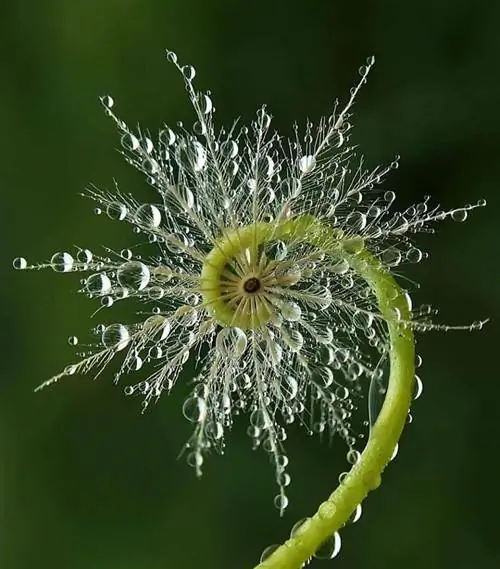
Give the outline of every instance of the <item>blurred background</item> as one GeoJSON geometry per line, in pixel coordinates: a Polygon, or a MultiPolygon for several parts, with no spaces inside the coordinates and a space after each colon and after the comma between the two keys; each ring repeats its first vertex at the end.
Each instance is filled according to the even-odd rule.
{"type": "Polygon", "coordinates": [[[499,36],[500,3],[485,1],[423,0],[419,2],[258,0],[247,2],[184,0],[3,0],[0,5],[0,125],[1,259],[0,486],[0,567],[7,569],[192,569],[249,569],[256,564],[265,546],[284,540],[294,522],[311,513],[330,492],[345,464],[343,443],[330,447],[295,428],[287,441],[292,484],[289,490],[290,505],[282,520],[272,503],[275,487],[273,470],[264,452],[252,452],[245,419],[238,421],[224,456],[210,456],[201,481],[178,455],[191,430],[180,412],[189,377],[149,412],[141,416],[139,399],[126,398],[106,372],[96,381],[74,377],[36,395],[32,389],[74,359],[68,335],[85,336],[95,305],[76,293],[78,276],[50,272],[14,272],[11,258],[21,255],[35,263],[75,244],[96,249],[101,244],[120,249],[135,242],[131,228],[93,214],[93,203],[77,195],[91,182],[111,189],[115,177],[122,188],[146,199],[151,189],[118,157],[116,130],[103,113],[97,97],[110,92],[115,99],[115,111],[124,119],[155,131],[164,122],[193,121],[180,75],[163,57],[166,46],[197,68],[197,88],[212,90],[219,123],[229,125],[238,116],[248,122],[262,103],[267,103],[279,131],[292,136],[292,122],[328,115],[335,97],[346,98],[366,57],[374,54],[378,61],[356,104],[354,137],[372,166],[401,154],[400,169],[391,173],[385,187],[396,190],[401,207],[430,194],[447,209],[487,197],[488,207],[474,211],[465,224],[444,221],[437,236],[421,236],[419,243],[432,253],[430,260],[404,272],[422,284],[413,301],[440,306],[440,321],[459,325],[490,316],[492,320],[482,332],[431,333],[419,336],[424,392],[413,408],[414,422],[405,431],[398,456],[384,474],[382,486],[365,502],[361,521],[342,532],[342,551],[334,561],[313,561],[313,568],[406,569],[491,568],[499,566],[498,429],[500,385],[497,360],[499,311],[498,200],[500,115],[499,36]]]}

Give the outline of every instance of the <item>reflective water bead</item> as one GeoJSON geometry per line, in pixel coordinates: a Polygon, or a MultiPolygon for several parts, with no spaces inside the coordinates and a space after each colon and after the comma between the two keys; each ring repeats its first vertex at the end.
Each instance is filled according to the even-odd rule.
{"type": "Polygon", "coordinates": [[[275,507],[282,512],[286,509],[289,503],[289,501],[288,497],[284,494],[277,494],[274,498],[273,502],[275,507]]]}
{"type": "Polygon", "coordinates": [[[150,272],[148,267],[143,263],[139,261],[130,261],[120,266],[117,273],[118,282],[124,287],[135,291],[139,291],[145,288],[149,282],[150,278],[150,272]]]}
{"type": "Polygon", "coordinates": [[[112,219],[119,220],[121,221],[125,219],[128,211],[126,206],[124,204],[117,202],[113,202],[108,204],[106,210],[107,215],[112,219]]]}
{"type": "Polygon", "coordinates": [[[92,262],[93,257],[93,253],[88,249],[83,249],[77,252],[77,260],[82,263],[87,264],[92,262]]]}
{"type": "Polygon", "coordinates": [[[300,319],[302,311],[299,305],[292,301],[287,302],[283,302],[281,306],[281,313],[284,319],[291,321],[296,321],[300,319]]]}
{"type": "Polygon", "coordinates": [[[413,247],[412,247],[407,251],[406,256],[406,258],[408,262],[413,263],[417,263],[421,261],[423,257],[423,254],[421,250],[417,248],[413,247]]]}
{"type": "Polygon", "coordinates": [[[78,344],[78,338],[75,336],[70,336],[68,339],[68,344],[72,346],[74,346],[78,344]]]}
{"type": "Polygon", "coordinates": [[[260,562],[262,563],[263,562],[271,556],[280,546],[277,544],[272,544],[274,545],[267,546],[262,553],[260,557],[260,562]]]}
{"type": "Polygon", "coordinates": [[[59,252],[54,254],[51,258],[50,262],[53,270],[57,272],[70,272],[73,268],[74,260],[71,254],[67,252],[59,252]]]}
{"type": "Polygon", "coordinates": [[[206,412],[206,403],[204,399],[198,396],[192,396],[185,400],[182,410],[184,416],[189,422],[196,423],[201,421],[205,418],[206,412]]]}
{"type": "Polygon", "coordinates": [[[316,559],[332,559],[337,556],[340,551],[341,547],[341,540],[339,532],[335,532],[332,536],[326,539],[320,546],[313,555],[316,559]]]}
{"type": "Polygon", "coordinates": [[[17,270],[27,269],[27,262],[25,258],[21,257],[18,257],[13,260],[13,267],[17,270]]]}
{"type": "Polygon", "coordinates": [[[138,149],[140,145],[138,138],[136,137],[132,134],[128,132],[127,132],[122,135],[121,139],[121,143],[123,147],[127,150],[132,151],[134,151],[138,149]]]}
{"type": "Polygon", "coordinates": [[[154,228],[158,227],[161,223],[161,214],[159,209],[155,205],[149,204],[143,204],[136,210],[135,220],[138,224],[148,228],[154,228]]]}
{"type": "Polygon", "coordinates": [[[303,156],[299,161],[299,167],[300,171],[304,173],[308,173],[312,172],[315,168],[316,164],[316,158],[312,155],[306,155],[308,156],[303,156]]]}
{"type": "Polygon", "coordinates": [[[189,65],[184,65],[182,68],[182,72],[185,78],[189,82],[193,80],[196,74],[195,68],[193,66],[189,65]]]}
{"type": "Polygon", "coordinates": [[[101,101],[104,107],[108,108],[106,109],[111,109],[114,105],[114,99],[109,95],[105,95],[101,97],[101,101]]]}
{"type": "Polygon", "coordinates": [[[247,347],[247,337],[244,331],[237,327],[228,327],[226,328],[222,328],[218,333],[216,339],[216,346],[221,355],[230,359],[237,359],[244,353],[247,347]]]}
{"type": "Polygon", "coordinates": [[[110,325],[106,327],[102,333],[101,340],[103,344],[106,348],[113,348],[118,351],[124,349],[127,345],[130,339],[130,335],[128,329],[122,324],[116,323],[110,325]]]}
{"type": "Polygon", "coordinates": [[[197,98],[199,107],[202,113],[204,114],[208,114],[212,111],[213,107],[213,104],[211,98],[206,94],[200,93],[197,98]]]}
{"type": "Polygon", "coordinates": [[[468,212],[465,208],[463,209],[458,209],[454,210],[451,212],[451,216],[453,220],[458,222],[462,222],[466,220],[468,216],[468,212]]]}
{"type": "Polygon", "coordinates": [[[381,258],[384,263],[389,266],[397,266],[401,261],[402,256],[400,251],[395,248],[389,248],[381,253],[381,258]]]}

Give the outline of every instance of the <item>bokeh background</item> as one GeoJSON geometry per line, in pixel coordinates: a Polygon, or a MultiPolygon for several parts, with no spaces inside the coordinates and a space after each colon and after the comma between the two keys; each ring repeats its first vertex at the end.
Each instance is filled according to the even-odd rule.
{"type": "MultiPolygon", "coordinates": [[[[441,307],[440,320],[459,324],[486,317],[493,319],[483,332],[432,333],[419,337],[424,393],[414,407],[414,422],[405,432],[398,457],[386,471],[381,488],[367,499],[360,522],[344,530],[342,553],[333,561],[314,561],[314,568],[488,569],[499,566],[498,427],[500,387],[498,367],[499,265],[499,37],[500,3],[487,1],[423,0],[419,2],[259,0],[248,2],[185,0],[2,0],[0,7],[0,123],[1,261],[0,302],[1,342],[0,405],[0,567],[7,569],[189,569],[193,568],[242,569],[253,567],[265,546],[282,541],[295,521],[311,513],[335,485],[338,474],[345,468],[343,443],[329,447],[293,428],[287,446],[291,462],[290,506],[282,520],[271,503],[275,492],[273,471],[264,453],[251,451],[243,419],[238,422],[224,456],[209,458],[201,481],[177,455],[191,430],[181,414],[181,403],[189,388],[187,375],[173,395],[142,416],[138,399],[126,398],[106,372],[96,381],[75,377],[36,395],[32,388],[73,360],[68,335],[85,336],[94,306],[76,292],[79,277],[45,272],[21,273],[11,269],[11,258],[23,254],[33,263],[76,244],[93,248],[102,244],[119,249],[135,242],[131,229],[93,214],[93,204],[78,195],[90,182],[110,188],[115,177],[122,188],[146,200],[150,189],[116,154],[117,135],[101,109],[97,96],[111,92],[120,117],[155,131],[163,121],[193,120],[180,76],[164,59],[164,48],[175,49],[182,61],[197,66],[197,87],[212,90],[220,123],[229,125],[237,115],[249,121],[258,105],[268,103],[278,129],[292,135],[291,123],[328,114],[335,96],[345,97],[367,55],[376,54],[377,63],[356,105],[354,141],[361,146],[372,166],[401,154],[401,165],[386,182],[387,189],[396,189],[401,206],[430,194],[447,208],[488,198],[489,206],[473,213],[465,224],[442,222],[437,236],[421,236],[420,244],[432,252],[431,259],[404,273],[423,284],[413,300],[441,307]]],[[[123,318],[123,306],[109,320],[123,318]]]]}

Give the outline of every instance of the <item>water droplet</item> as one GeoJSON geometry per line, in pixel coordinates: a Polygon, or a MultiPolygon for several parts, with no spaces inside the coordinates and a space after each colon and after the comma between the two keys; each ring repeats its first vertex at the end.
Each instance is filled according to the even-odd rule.
{"type": "Polygon", "coordinates": [[[414,400],[416,400],[422,395],[423,389],[423,383],[419,376],[415,375],[414,395],[413,396],[414,400]]]}
{"type": "Polygon", "coordinates": [[[25,258],[22,257],[18,257],[14,259],[12,264],[13,266],[16,270],[22,270],[27,268],[27,262],[25,258]]]}
{"type": "Polygon", "coordinates": [[[216,345],[219,352],[222,356],[231,359],[237,359],[244,353],[247,347],[247,337],[244,331],[237,327],[229,327],[225,328],[222,328],[217,335],[216,340],[216,345]]]}
{"type": "Polygon", "coordinates": [[[127,132],[122,135],[121,139],[121,143],[124,148],[129,151],[134,151],[138,149],[140,145],[138,138],[132,134],[128,132],[127,132]]]}
{"type": "Polygon", "coordinates": [[[421,250],[417,248],[413,247],[407,250],[406,257],[407,261],[411,263],[418,263],[422,260],[423,256],[423,254],[421,250]]]}
{"type": "Polygon", "coordinates": [[[464,208],[462,209],[458,209],[454,210],[451,212],[451,216],[453,220],[459,222],[463,222],[467,219],[468,215],[468,211],[464,208]]]}
{"type": "Polygon", "coordinates": [[[211,99],[208,95],[200,93],[199,95],[198,93],[198,104],[202,113],[204,114],[208,114],[212,111],[213,107],[213,104],[211,99]]]}
{"type": "Polygon", "coordinates": [[[300,171],[304,173],[308,173],[312,172],[315,168],[316,164],[316,158],[312,155],[308,155],[301,157],[299,161],[299,167],[300,171]]]}
{"type": "Polygon", "coordinates": [[[70,336],[68,339],[68,344],[72,346],[74,346],[78,344],[78,338],[75,336],[70,336]]]}
{"type": "Polygon", "coordinates": [[[144,263],[137,261],[130,261],[120,266],[117,272],[117,278],[119,283],[124,287],[130,290],[139,291],[145,288],[149,282],[150,278],[150,272],[148,267],[144,263]]]}
{"type": "Polygon", "coordinates": [[[224,157],[230,159],[234,159],[238,154],[238,145],[235,141],[231,140],[227,140],[223,142],[222,143],[220,149],[224,157]]]}
{"type": "Polygon", "coordinates": [[[127,208],[124,204],[117,202],[113,202],[107,205],[106,211],[107,215],[112,219],[119,220],[121,221],[125,219],[127,214],[127,208]]]}
{"type": "Polygon", "coordinates": [[[72,255],[66,252],[58,252],[53,255],[50,262],[53,270],[57,272],[68,272],[72,270],[74,261],[72,255]]]}
{"type": "Polygon", "coordinates": [[[159,136],[160,140],[163,144],[167,146],[173,146],[176,140],[176,136],[175,134],[169,127],[166,128],[160,132],[159,136]]]}
{"type": "Polygon", "coordinates": [[[95,294],[100,295],[105,293],[111,290],[112,286],[111,282],[109,278],[106,274],[102,273],[98,273],[90,276],[85,280],[85,290],[89,293],[93,295],[95,294]]]}
{"type": "Polygon", "coordinates": [[[161,214],[159,209],[155,205],[149,204],[143,204],[137,209],[135,218],[138,224],[148,228],[154,228],[158,227],[161,223],[161,214]]]}
{"type": "Polygon", "coordinates": [[[195,68],[190,65],[186,65],[182,67],[182,72],[186,80],[189,82],[193,80],[196,74],[195,68]]]}
{"type": "Polygon", "coordinates": [[[283,494],[277,494],[274,498],[273,502],[275,507],[282,512],[286,509],[289,503],[289,500],[287,496],[283,494]]]}
{"type": "Polygon", "coordinates": [[[366,227],[367,221],[366,215],[361,212],[353,211],[347,215],[345,223],[346,223],[346,230],[349,234],[358,233],[362,231],[366,227]]]}
{"type": "Polygon", "coordinates": [[[206,428],[206,432],[208,436],[215,440],[219,440],[222,439],[224,432],[223,424],[217,421],[213,421],[209,423],[208,423],[206,428]]]}
{"type": "Polygon", "coordinates": [[[311,523],[311,519],[307,517],[299,520],[294,524],[290,532],[290,536],[291,538],[300,536],[302,534],[307,530],[311,523]]]}
{"type": "Polygon", "coordinates": [[[387,265],[392,267],[393,266],[397,266],[401,261],[402,256],[400,251],[395,248],[388,248],[382,252],[381,256],[381,260],[387,265]]]}
{"type": "Polygon", "coordinates": [[[185,400],[182,410],[184,417],[190,422],[195,423],[199,422],[203,420],[206,414],[206,403],[204,399],[198,396],[192,396],[185,400]]]}
{"type": "Polygon", "coordinates": [[[106,348],[113,348],[118,351],[124,349],[127,345],[130,339],[130,335],[127,328],[122,324],[115,323],[106,327],[102,333],[101,340],[103,344],[106,348]]]}
{"type": "Polygon", "coordinates": [[[168,61],[175,64],[177,63],[177,56],[175,52],[168,50],[166,50],[166,56],[168,61]]]}
{"type": "Polygon", "coordinates": [[[105,108],[110,109],[114,106],[114,102],[113,98],[109,95],[106,95],[101,97],[101,101],[105,108]]]}
{"type": "Polygon", "coordinates": [[[333,502],[329,501],[325,501],[319,506],[318,511],[318,516],[323,519],[330,519],[335,513],[337,509],[335,504],[333,502]]]}
{"type": "Polygon", "coordinates": [[[362,512],[362,504],[357,504],[356,508],[349,518],[347,522],[353,524],[357,522],[361,518],[362,512]]]}
{"type": "Polygon", "coordinates": [[[341,275],[347,273],[349,269],[349,264],[345,259],[341,259],[336,263],[335,264],[330,266],[329,270],[335,274],[337,274],[341,275]]]}
{"type": "Polygon", "coordinates": [[[341,547],[341,540],[339,532],[335,532],[332,536],[328,538],[324,541],[313,555],[318,559],[332,559],[337,556],[340,551],[341,547]]]}
{"type": "Polygon", "coordinates": [[[302,312],[300,306],[296,303],[292,301],[283,302],[281,306],[281,313],[284,319],[291,321],[296,321],[300,319],[302,312]]]}
{"type": "Polygon", "coordinates": [[[260,562],[262,563],[263,562],[271,556],[280,546],[281,545],[276,544],[272,544],[274,545],[267,546],[262,553],[260,557],[260,562]]]}
{"type": "Polygon", "coordinates": [[[93,256],[92,252],[88,249],[83,249],[79,251],[78,250],[77,257],[78,261],[85,264],[88,264],[92,262],[93,256]]]}

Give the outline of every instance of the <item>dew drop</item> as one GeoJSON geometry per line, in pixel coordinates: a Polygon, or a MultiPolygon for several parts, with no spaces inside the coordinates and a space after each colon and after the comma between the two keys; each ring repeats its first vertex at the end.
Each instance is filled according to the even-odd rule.
{"type": "Polygon", "coordinates": [[[143,204],[137,209],[136,214],[136,221],[138,224],[148,228],[154,228],[158,227],[161,223],[161,214],[159,209],[155,205],[149,204],[143,204]]]}
{"type": "Polygon", "coordinates": [[[337,509],[335,504],[333,502],[329,501],[325,501],[319,506],[318,510],[318,514],[319,518],[326,519],[330,519],[335,513],[337,509]]]}
{"type": "Polygon", "coordinates": [[[58,252],[53,255],[50,262],[53,270],[57,272],[68,272],[72,270],[74,261],[72,255],[66,252],[58,252]]]}
{"type": "Polygon", "coordinates": [[[282,512],[286,509],[289,503],[289,500],[287,496],[283,494],[277,494],[274,498],[273,502],[275,507],[282,512]]]}
{"type": "Polygon", "coordinates": [[[329,266],[329,270],[335,274],[337,274],[341,275],[347,273],[349,269],[349,264],[344,258],[333,265],[329,266]]]}
{"type": "Polygon", "coordinates": [[[137,137],[130,133],[127,132],[122,135],[121,140],[122,147],[129,151],[134,151],[138,149],[140,145],[139,141],[137,137]]]}
{"type": "Polygon", "coordinates": [[[451,216],[453,220],[459,222],[463,222],[467,219],[468,215],[468,211],[465,209],[456,209],[451,212],[451,216]]]}
{"type": "Polygon", "coordinates": [[[186,80],[189,82],[193,80],[196,74],[195,68],[190,65],[186,65],[182,67],[182,72],[186,80]]]}
{"type": "Polygon", "coordinates": [[[267,559],[280,547],[278,544],[272,544],[274,545],[267,546],[262,553],[260,557],[260,563],[264,562],[267,559]]]}
{"type": "Polygon", "coordinates": [[[123,221],[127,214],[127,208],[124,204],[117,202],[113,202],[107,205],[106,211],[107,215],[112,219],[123,221]]]}
{"type": "Polygon", "coordinates": [[[68,339],[68,344],[72,346],[74,346],[78,344],[78,338],[75,336],[70,336],[68,339]]]}
{"type": "Polygon", "coordinates": [[[335,532],[332,536],[326,539],[320,546],[313,555],[316,559],[332,559],[337,556],[340,551],[341,547],[341,540],[339,532],[335,532]]]}
{"type": "Polygon", "coordinates": [[[159,136],[160,140],[163,144],[167,146],[173,146],[176,140],[176,136],[175,133],[168,127],[161,131],[159,136]]]}
{"type": "Polygon", "coordinates": [[[228,327],[226,328],[222,328],[218,333],[216,339],[216,346],[221,356],[231,359],[237,359],[243,355],[247,347],[247,337],[244,331],[237,327],[228,327]]]}
{"type": "Polygon", "coordinates": [[[190,422],[195,423],[199,422],[203,420],[206,414],[206,403],[204,399],[198,396],[192,396],[185,400],[182,409],[183,414],[186,419],[190,422]]]}
{"type": "Polygon", "coordinates": [[[349,518],[347,522],[353,524],[357,522],[361,518],[362,512],[362,504],[357,504],[356,508],[349,518]]]}
{"type": "Polygon", "coordinates": [[[413,399],[416,400],[422,395],[423,389],[423,383],[419,376],[415,374],[415,381],[413,399]]]}
{"type": "Polygon", "coordinates": [[[291,538],[300,536],[301,534],[305,532],[310,525],[311,523],[311,519],[307,517],[299,520],[294,524],[290,532],[290,536],[291,538]]]}
{"type": "Polygon", "coordinates": [[[27,268],[27,262],[25,258],[21,257],[18,257],[13,260],[12,266],[13,264],[14,269],[18,270],[22,270],[27,268]]]}
{"type": "Polygon", "coordinates": [[[114,100],[110,95],[106,95],[101,97],[101,101],[105,108],[110,109],[114,106],[114,100]]]}
{"type": "Polygon", "coordinates": [[[400,251],[395,248],[388,248],[382,252],[381,256],[381,260],[388,266],[397,266],[401,261],[402,256],[400,251]]]}
{"type": "Polygon", "coordinates": [[[299,161],[299,167],[300,171],[304,173],[308,173],[312,172],[315,168],[316,164],[316,158],[312,155],[308,155],[301,157],[299,161]]]}
{"type": "Polygon", "coordinates": [[[101,295],[111,290],[112,286],[111,282],[109,278],[106,274],[102,273],[98,273],[90,276],[85,280],[85,289],[88,293],[93,294],[101,295]]]}
{"type": "Polygon", "coordinates": [[[119,283],[124,287],[130,290],[139,291],[145,288],[149,282],[150,278],[150,272],[148,267],[143,263],[139,261],[130,261],[120,266],[117,272],[117,278],[119,283]]]}
{"type": "Polygon", "coordinates": [[[106,327],[102,333],[101,340],[103,345],[107,348],[113,348],[118,351],[123,350],[127,345],[130,339],[130,335],[127,328],[122,324],[115,323],[106,327]]]}
{"type": "Polygon", "coordinates": [[[300,319],[302,312],[300,306],[296,303],[292,301],[287,302],[283,302],[281,306],[281,313],[284,319],[291,321],[296,321],[300,319]]]}
{"type": "Polygon", "coordinates": [[[423,256],[423,254],[421,250],[417,248],[413,247],[407,251],[406,256],[407,261],[411,263],[418,263],[422,260],[423,256]]]}

